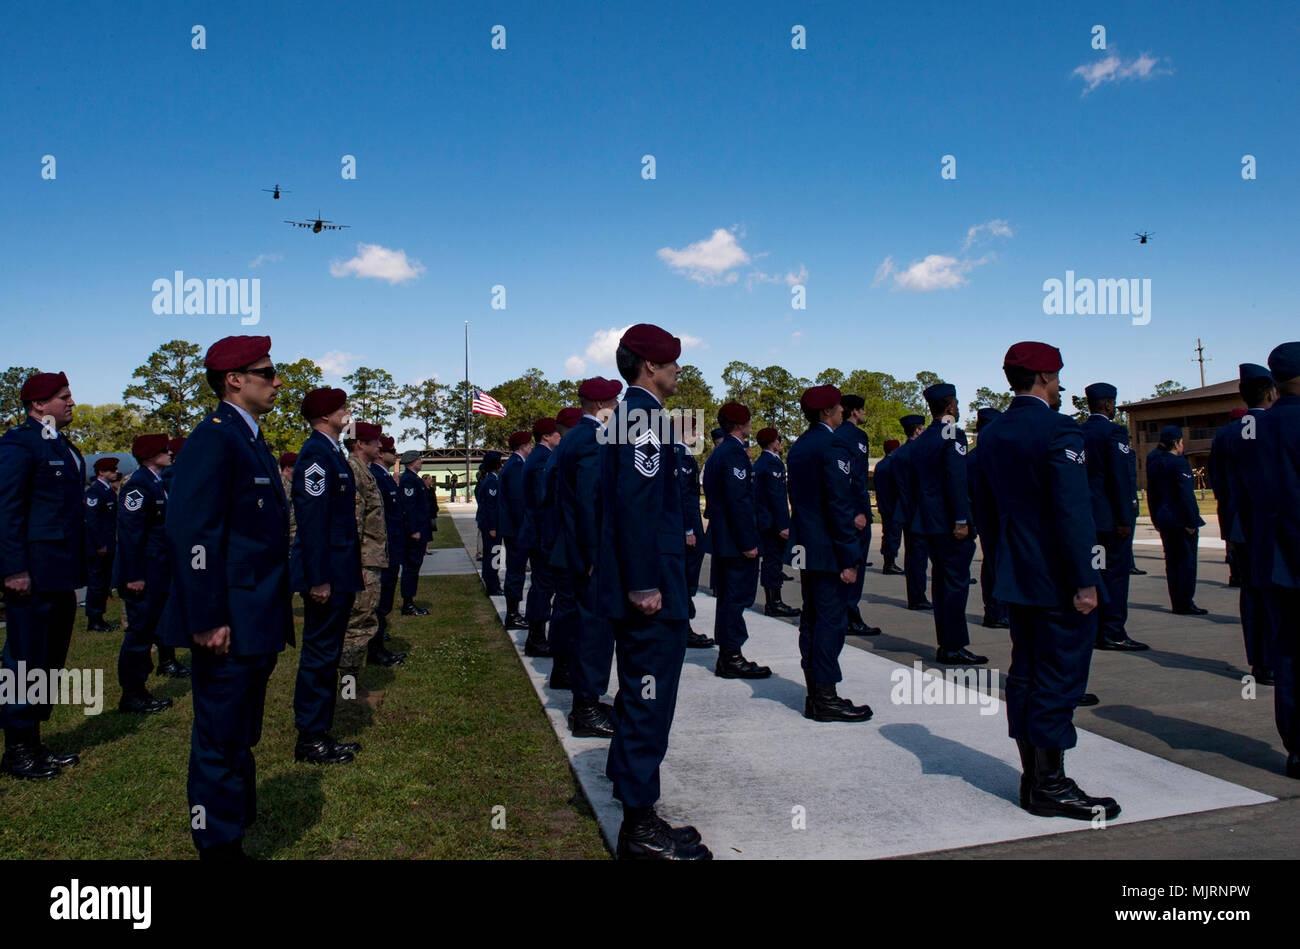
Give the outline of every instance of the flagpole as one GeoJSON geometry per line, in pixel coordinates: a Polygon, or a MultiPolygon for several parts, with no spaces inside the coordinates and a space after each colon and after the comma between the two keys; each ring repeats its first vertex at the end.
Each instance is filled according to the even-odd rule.
{"type": "Polygon", "coordinates": [[[465,320],[465,364],[466,402],[465,408],[466,436],[466,457],[465,461],[466,481],[466,491],[469,492],[470,482],[470,430],[472,394],[469,383],[469,358],[468,333],[469,321],[465,320]]]}

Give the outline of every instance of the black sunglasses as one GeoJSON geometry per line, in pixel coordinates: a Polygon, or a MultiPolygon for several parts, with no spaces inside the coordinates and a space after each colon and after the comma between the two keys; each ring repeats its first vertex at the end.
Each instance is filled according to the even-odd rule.
{"type": "Polygon", "coordinates": [[[277,374],[277,368],[273,365],[272,366],[255,368],[245,368],[238,371],[259,376],[269,382],[273,381],[277,374]]]}

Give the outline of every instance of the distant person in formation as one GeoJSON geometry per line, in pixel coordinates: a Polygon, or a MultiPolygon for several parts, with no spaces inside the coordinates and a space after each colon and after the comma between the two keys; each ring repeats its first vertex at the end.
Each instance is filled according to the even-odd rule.
{"type": "Polygon", "coordinates": [[[303,629],[293,706],[298,739],[293,753],[296,761],[314,764],[350,763],[361,746],[355,742],[339,742],[330,735],[339,687],[339,670],[349,617],[358,591],[363,590],[360,550],[355,512],[357,486],[339,438],[351,417],[343,389],[321,388],[309,392],[301,403],[301,414],[312,428],[295,464],[292,499],[298,526],[290,556],[291,584],[303,598],[303,629]]]}
{"type": "MultiPolygon", "coordinates": [[[[278,459],[282,487],[285,493],[285,499],[291,498],[293,472],[298,456],[297,452],[282,452],[278,459]]],[[[292,505],[289,505],[289,533],[291,543],[296,530],[296,524],[293,514],[292,505]]]]}
{"type": "MultiPolygon", "coordinates": [[[[710,569],[709,588],[711,593],[716,596],[718,560],[710,555],[710,569]]],[[[714,450],[727,436],[722,428],[715,428],[710,431],[710,436],[714,450]]],[[[703,539],[704,543],[703,553],[712,555],[711,541],[706,531],[703,539]]],[[[706,496],[703,512],[703,518],[705,522],[711,521],[712,517],[706,496]]]]}
{"type": "Polygon", "coordinates": [[[759,537],[756,512],[754,480],[746,441],[751,429],[751,416],[748,407],[729,401],[720,408],[717,419],[727,436],[712,452],[704,467],[703,486],[712,516],[707,528],[715,564],[715,595],[717,599],[714,632],[719,651],[714,673],[721,678],[768,678],[770,670],[743,657],[742,648],[748,637],[744,614],[756,597],[759,575],[759,537]]]}
{"type": "MultiPolygon", "coordinates": [[[[0,437],[0,576],[3,580],[6,627],[0,666],[11,681],[22,681],[38,669],[48,678],[65,664],[77,607],[76,590],[86,583],[85,508],[82,486],[86,478],[84,459],[62,431],[73,419],[74,402],[64,373],[35,373],[18,390],[26,417],[0,437]]],[[[38,698],[25,691],[14,700],[0,703],[0,724],[4,728],[5,748],[0,770],[19,779],[49,779],[79,762],[78,755],[52,752],[41,742],[40,725],[51,717],[50,695],[38,698]]]]}
{"type": "Polygon", "coordinates": [[[525,619],[528,630],[524,651],[530,657],[551,657],[555,651],[547,636],[554,588],[548,553],[544,548],[544,537],[550,530],[544,522],[548,513],[544,510],[545,466],[560,437],[554,417],[534,421],[532,432],[535,444],[523,466],[522,477],[524,500],[522,521],[516,541],[527,552],[531,576],[525,609],[525,619]]]}
{"type": "Polygon", "coordinates": [[[934,619],[937,642],[936,663],[973,665],[987,663],[987,657],[970,652],[965,610],[969,594],[970,565],[974,555],[974,538],[970,529],[970,499],[967,485],[966,434],[958,425],[959,406],[954,386],[941,382],[923,391],[933,421],[909,447],[907,475],[900,492],[911,512],[910,526],[913,534],[921,538],[931,561],[934,619]]]}
{"type": "Polygon", "coordinates": [[[1072,715],[1084,696],[1096,636],[1099,572],[1092,566],[1096,536],[1088,487],[1084,440],[1077,421],[1059,413],[1062,359],[1057,348],[1036,341],[1013,344],[1004,358],[1004,371],[1014,396],[1005,413],[981,434],[979,464],[981,476],[976,499],[980,529],[995,533],[995,596],[1008,604],[1013,655],[1005,689],[1009,736],[1016,741],[1021,759],[1020,806],[1035,815],[1089,820],[1116,817],[1121,809],[1114,799],[1088,796],[1065,774],[1064,752],[1078,743],[1072,715]]]}
{"type": "Polygon", "coordinates": [[[450,503],[456,503],[457,499],[457,495],[459,488],[459,479],[458,474],[452,473],[449,480],[450,494],[450,503]]]}
{"type": "Polygon", "coordinates": [[[381,571],[379,600],[376,609],[378,620],[376,639],[379,645],[391,638],[388,629],[388,617],[393,608],[401,566],[404,561],[407,539],[404,526],[400,487],[392,474],[397,462],[394,437],[381,434],[378,460],[371,462],[368,468],[374,476],[384,501],[385,525],[388,542],[388,566],[381,571]]]}
{"type": "Polygon", "coordinates": [[[361,553],[362,587],[357,593],[348,619],[339,667],[355,679],[363,662],[388,667],[401,663],[406,653],[393,653],[384,648],[379,631],[378,609],[383,571],[389,566],[387,528],[384,497],[370,465],[379,458],[381,427],[371,423],[355,422],[353,436],[344,441],[356,491],[355,514],[361,553]]]}
{"type": "MultiPolygon", "coordinates": [[[[994,563],[996,556],[996,528],[985,532],[978,523],[974,503],[979,480],[982,476],[978,464],[978,439],[976,446],[969,448],[966,456],[968,491],[971,504],[971,526],[979,541],[982,557],[980,581],[984,612],[982,626],[989,628],[1009,628],[1006,604],[999,601],[993,595],[995,579],[994,563]]],[[[990,407],[982,407],[977,410],[976,432],[978,437],[989,424],[1002,415],[1000,410],[990,407]]]]}
{"type": "Polygon", "coordinates": [[[118,679],[122,692],[119,711],[152,715],[172,706],[172,699],[152,696],[145,685],[154,668],[152,648],[158,646],[158,674],[187,679],[191,671],[176,661],[175,647],[164,644],[160,634],[160,622],[171,587],[171,566],[164,530],[169,497],[160,474],[171,467],[171,458],[166,434],[136,436],[131,451],[139,465],[122,491],[114,583],[126,605],[127,625],[118,659],[118,679]]]}
{"type": "Polygon", "coordinates": [[[104,457],[94,463],[95,477],[85,491],[87,551],[87,585],[85,597],[85,611],[88,632],[111,632],[120,628],[119,624],[106,622],[105,614],[116,548],[117,493],[112,485],[120,463],[116,457],[104,457]]]}
{"type": "Polygon", "coordinates": [[[169,483],[176,460],[186,441],[185,437],[173,437],[167,441],[167,448],[171,455],[172,461],[171,465],[163,469],[161,473],[162,482],[165,489],[170,490],[169,483]]]}
{"type": "Polygon", "coordinates": [[[530,431],[517,431],[509,437],[510,456],[504,461],[500,474],[501,491],[498,507],[498,530],[506,549],[504,591],[506,612],[503,622],[506,629],[528,629],[528,624],[518,610],[522,597],[528,558],[527,549],[520,544],[519,537],[524,521],[524,464],[533,447],[533,437],[530,431]]]}
{"type": "Polygon", "coordinates": [[[789,541],[790,518],[785,465],[782,459],[783,440],[775,428],[769,427],[759,431],[756,438],[761,450],[753,465],[755,501],[761,548],[760,579],[765,598],[764,613],[769,616],[794,617],[800,615],[800,609],[784,604],[782,597],[785,556],[789,541]]]}
{"type": "Polygon", "coordinates": [[[599,557],[600,527],[605,505],[601,495],[600,434],[622,388],[621,382],[596,376],[579,384],[581,414],[554,452],[554,490],[559,528],[551,562],[558,576],[563,572],[573,593],[576,614],[569,646],[569,675],[573,701],[568,723],[574,737],[612,738],[614,728],[613,707],[599,701],[608,689],[614,649],[613,627],[597,601],[597,591],[593,577],[599,557]]]}
{"type": "Polygon", "coordinates": [[[928,610],[934,607],[926,595],[927,569],[929,554],[922,536],[913,529],[914,499],[907,493],[913,477],[912,466],[912,454],[915,442],[925,430],[924,416],[912,414],[899,419],[907,439],[894,454],[890,474],[897,493],[893,509],[896,529],[904,538],[904,570],[908,610],[928,610]]]}
{"type": "Polygon", "coordinates": [[[897,566],[896,560],[901,543],[901,529],[895,518],[895,509],[897,502],[897,489],[892,473],[894,454],[900,447],[898,439],[886,439],[883,444],[884,457],[876,464],[873,474],[876,501],[881,523],[881,545],[880,550],[883,560],[882,575],[904,575],[904,570],[897,566]]]}
{"type": "Polygon", "coordinates": [[[1196,605],[1194,599],[1196,584],[1199,527],[1205,524],[1199,513],[1191,467],[1184,455],[1183,431],[1179,425],[1166,425],[1161,430],[1159,443],[1147,456],[1148,503],[1153,524],[1159,532],[1164,550],[1167,582],[1170,595],[1172,612],[1179,615],[1205,615],[1209,611],[1196,605]]]}
{"type": "Polygon", "coordinates": [[[557,690],[571,690],[573,685],[572,671],[579,615],[576,599],[576,590],[569,572],[566,546],[563,541],[559,505],[559,450],[568,436],[578,425],[583,416],[581,408],[570,406],[562,409],[555,417],[556,433],[560,438],[546,460],[542,472],[542,501],[535,518],[541,555],[545,559],[553,590],[549,628],[549,644],[553,660],[547,687],[557,690]]]}
{"type": "Polygon", "coordinates": [[[423,458],[419,451],[405,451],[401,456],[402,473],[398,483],[403,523],[404,551],[400,581],[402,602],[400,613],[404,616],[426,616],[429,611],[415,603],[420,572],[431,536],[428,495],[420,476],[423,458]]]}
{"type": "Polygon", "coordinates": [[[1274,647],[1278,629],[1274,598],[1270,594],[1271,580],[1257,579],[1251,547],[1253,499],[1244,488],[1243,473],[1247,465],[1256,462],[1260,420],[1278,399],[1278,388],[1270,371],[1262,365],[1247,363],[1239,366],[1239,390],[1249,409],[1220,430],[1214,439],[1210,460],[1211,478],[1219,508],[1219,520],[1235,566],[1239,583],[1239,611],[1247,659],[1256,682],[1263,685],[1275,685],[1274,647]]]}
{"type": "Polygon", "coordinates": [[[1235,511],[1228,487],[1224,441],[1249,411],[1245,408],[1236,408],[1230,411],[1230,421],[1216,431],[1207,460],[1207,477],[1216,501],[1216,516],[1219,526],[1219,534],[1225,545],[1225,561],[1229,569],[1228,587],[1239,588],[1241,584],[1231,533],[1235,511]]]}
{"type": "Polygon", "coordinates": [[[1254,438],[1241,437],[1238,454],[1234,456],[1236,475],[1233,483],[1238,489],[1237,518],[1243,524],[1252,585],[1269,604],[1269,618],[1273,624],[1274,699],[1276,724],[1286,752],[1285,775],[1300,780],[1300,709],[1297,705],[1297,687],[1300,682],[1300,342],[1285,342],[1274,349],[1267,359],[1280,397],[1265,411],[1247,416],[1255,420],[1254,438]]]}
{"type": "Polygon", "coordinates": [[[799,645],[806,684],[805,717],[820,722],[866,722],[873,716],[868,705],[857,705],[837,695],[836,685],[842,678],[838,658],[844,645],[847,628],[847,602],[855,581],[860,548],[852,494],[852,459],[845,444],[833,435],[842,422],[841,394],[835,386],[814,386],[804,391],[799,401],[810,428],[796,440],[788,455],[789,492],[792,516],[791,561],[801,572],[802,609],[799,626],[799,645]]]}
{"type": "Polygon", "coordinates": [[[1117,388],[1109,383],[1095,383],[1084,388],[1091,415],[1081,424],[1085,444],[1087,473],[1098,546],[1105,552],[1101,571],[1105,592],[1099,603],[1096,649],[1114,651],[1145,651],[1149,646],[1129,638],[1126,629],[1134,528],[1137,516],[1137,486],[1132,477],[1134,469],[1130,462],[1132,452],[1126,427],[1115,423],[1117,388]]]}
{"type": "Polygon", "coordinates": [[[869,438],[859,426],[865,416],[864,401],[860,396],[845,393],[842,397],[843,419],[834,436],[846,446],[852,460],[851,491],[855,513],[854,522],[858,535],[860,552],[857,564],[857,577],[849,592],[847,611],[847,634],[872,636],[881,634],[881,629],[864,622],[860,608],[871,542],[873,517],[871,508],[870,483],[870,449],[869,438]]]}
{"type": "Polygon", "coordinates": [[[677,468],[663,402],[676,393],[681,341],[655,325],[637,323],[624,332],[615,353],[616,364],[629,389],[608,423],[609,436],[600,443],[600,537],[593,578],[600,614],[613,625],[619,686],[615,701],[615,726],[605,770],[624,809],[615,852],[620,859],[712,859],[694,827],[672,827],[654,812],[660,793],[659,769],[668,745],[686,646],[688,619],[685,572],[685,530],[677,468]]]}
{"type": "Polygon", "coordinates": [[[267,683],[281,650],[295,639],[288,565],[288,502],[278,478],[276,462],[260,431],[260,418],[273,409],[281,383],[269,356],[271,337],[239,336],[222,338],[208,349],[204,361],[207,383],[220,402],[192,432],[172,478],[165,529],[173,574],[162,621],[163,641],[173,647],[192,647],[194,714],[185,817],[201,859],[241,858],[243,837],[256,818],[256,771],[252,750],[260,740],[267,683]]]}
{"type": "MultiPolygon", "coordinates": [[[[681,490],[686,542],[686,572],[689,620],[694,620],[696,611],[694,599],[698,592],[701,569],[707,545],[700,505],[701,485],[701,473],[694,449],[700,436],[696,429],[696,417],[693,413],[683,412],[675,417],[673,422],[676,441],[674,447],[678,468],[678,479],[681,490]]],[[[688,622],[687,648],[710,648],[715,644],[713,637],[694,631],[688,622]]]]}
{"type": "Polygon", "coordinates": [[[476,525],[480,535],[483,554],[481,570],[487,596],[501,595],[499,551],[503,550],[499,532],[499,507],[500,481],[498,473],[502,462],[501,454],[496,451],[487,451],[484,455],[474,493],[476,504],[476,525]]]}
{"type": "Polygon", "coordinates": [[[430,541],[432,538],[432,534],[438,530],[437,522],[440,512],[437,496],[436,485],[432,477],[427,476],[423,479],[428,494],[429,522],[430,541]]]}

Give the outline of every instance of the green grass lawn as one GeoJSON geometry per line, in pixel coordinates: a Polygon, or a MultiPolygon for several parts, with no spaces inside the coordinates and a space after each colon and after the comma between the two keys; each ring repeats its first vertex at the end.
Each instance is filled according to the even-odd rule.
{"type": "MultiPolygon", "coordinates": [[[[362,701],[340,702],[333,735],[364,745],[354,764],[322,767],[294,763],[292,697],[298,654],[292,647],[282,654],[270,683],[262,739],[257,748],[259,818],[246,839],[246,851],[259,858],[606,858],[597,824],[520,663],[476,576],[422,577],[418,602],[432,609],[428,617],[394,617],[392,647],[410,653],[394,671],[368,666],[361,673],[362,701]],[[505,807],[505,829],[492,829],[493,807],[505,807]]],[[[188,680],[150,679],[154,693],[174,698],[174,707],[154,716],[126,716],[117,712],[116,657],[122,633],[89,634],[80,613],[67,666],[103,668],[106,694],[103,713],[85,717],[80,708],[57,707],[44,735],[54,749],[80,752],[82,763],[49,782],[21,782],[0,776],[0,853],[3,857],[92,859],[193,858],[185,790],[192,712],[188,680]]],[[[436,538],[456,537],[450,518],[441,518],[436,538]]],[[[120,601],[110,601],[109,618],[120,622],[120,601]]]]}
{"type": "Polygon", "coordinates": [[[430,549],[450,548],[461,548],[463,544],[451,517],[447,515],[440,515],[437,519],[437,530],[433,532],[430,544],[430,549]]]}

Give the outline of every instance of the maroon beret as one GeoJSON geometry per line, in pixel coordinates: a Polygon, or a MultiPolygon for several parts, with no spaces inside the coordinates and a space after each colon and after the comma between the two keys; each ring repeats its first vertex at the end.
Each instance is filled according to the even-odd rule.
{"type": "Polygon", "coordinates": [[[381,435],[380,440],[380,447],[381,451],[395,451],[395,439],[391,436],[385,435],[381,435]]]}
{"type": "Polygon", "coordinates": [[[168,445],[168,450],[174,455],[178,454],[186,440],[184,437],[177,437],[169,440],[168,445]]]}
{"type": "Polygon", "coordinates": [[[839,389],[832,385],[821,385],[808,388],[800,396],[800,405],[804,408],[816,410],[829,409],[840,403],[841,393],[839,389]]]}
{"type": "Polygon", "coordinates": [[[629,327],[620,340],[620,344],[635,354],[651,362],[666,363],[676,360],[681,352],[681,341],[661,328],[652,324],[641,323],[629,327]]]}
{"type": "Polygon", "coordinates": [[[293,467],[296,463],[298,457],[298,453],[286,451],[279,456],[278,463],[280,468],[293,467]]]}
{"type": "Polygon", "coordinates": [[[1232,410],[1231,414],[1231,418],[1235,420],[1243,417],[1247,414],[1247,410],[1243,408],[1237,408],[1232,410]]]}
{"type": "Polygon", "coordinates": [[[378,441],[382,435],[382,427],[372,423],[356,422],[354,428],[354,438],[358,441],[378,441]]]}
{"type": "Polygon", "coordinates": [[[578,393],[580,397],[593,401],[603,401],[615,398],[621,392],[623,384],[617,380],[612,380],[597,376],[586,380],[579,386],[578,393]]]}
{"type": "Polygon", "coordinates": [[[20,390],[20,400],[25,402],[30,401],[41,401],[51,398],[64,387],[69,385],[65,372],[57,373],[37,373],[28,378],[23,384],[20,390]]]}
{"type": "Polygon", "coordinates": [[[583,416],[583,412],[580,408],[572,407],[566,407],[557,414],[555,421],[557,425],[570,430],[576,426],[583,416]]]}
{"type": "Polygon", "coordinates": [[[95,461],[93,467],[96,472],[101,472],[105,471],[116,470],[119,464],[119,460],[115,457],[104,457],[95,461]]]}
{"type": "Polygon", "coordinates": [[[764,445],[775,441],[781,438],[779,432],[774,428],[768,427],[759,431],[756,438],[759,445],[764,445]]]}
{"type": "Polygon", "coordinates": [[[328,416],[346,403],[347,393],[341,389],[327,387],[313,390],[304,397],[301,406],[302,415],[308,420],[328,416]]]}
{"type": "Polygon", "coordinates": [[[204,361],[205,368],[220,371],[227,371],[240,369],[253,363],[268,355],[271,347],[271,338],[267,336],[252,336],[243,335],[226,337],[214,343],[207,352],[204,361]]]}
{"type": "Polygon", "coordinates": [[[884,443],[884,449],[888,452],[898,449],[900,446],[899,440],[895,439],[887,439],[884,443]]]}
{"type": "Polygon", "coordinates": [[[541,418],[534,422],[532,428],[532,435],[539,438],[552,433],[556,431],[556,418],[541,418]]]}
{"type": "Polygon", "coordinates": [[[1062,368],[1063,362],[1059,349],[1048,344],[1030,341],[1017,342],[1009,348],[1004,359],[1004,368],[1019,368],[1039,372],[1056,372],[1062,368]]]}
{"type": "Polygon", "coordinates": [[[147,434],[138,436],[133,440],[131,451],[133,456],[139,461],[145,461],[168,450],[168,436],[164,433],[159,434],[147,434]]]}
{"type": "Polygon", "coordinates": [[[516,448],[529,443],[532,439],[531,433],[526,431],[517,431],[510,435],[508,440],[510,448],[516,448]]]}
{"type": "Polygon", "coordinates": [[[751,416],[750,410],[744,405],[734,402],[728,402],[721,407],[718,414],[719,420],[727,423],[742,425],[750,420],[751,416]]]}

